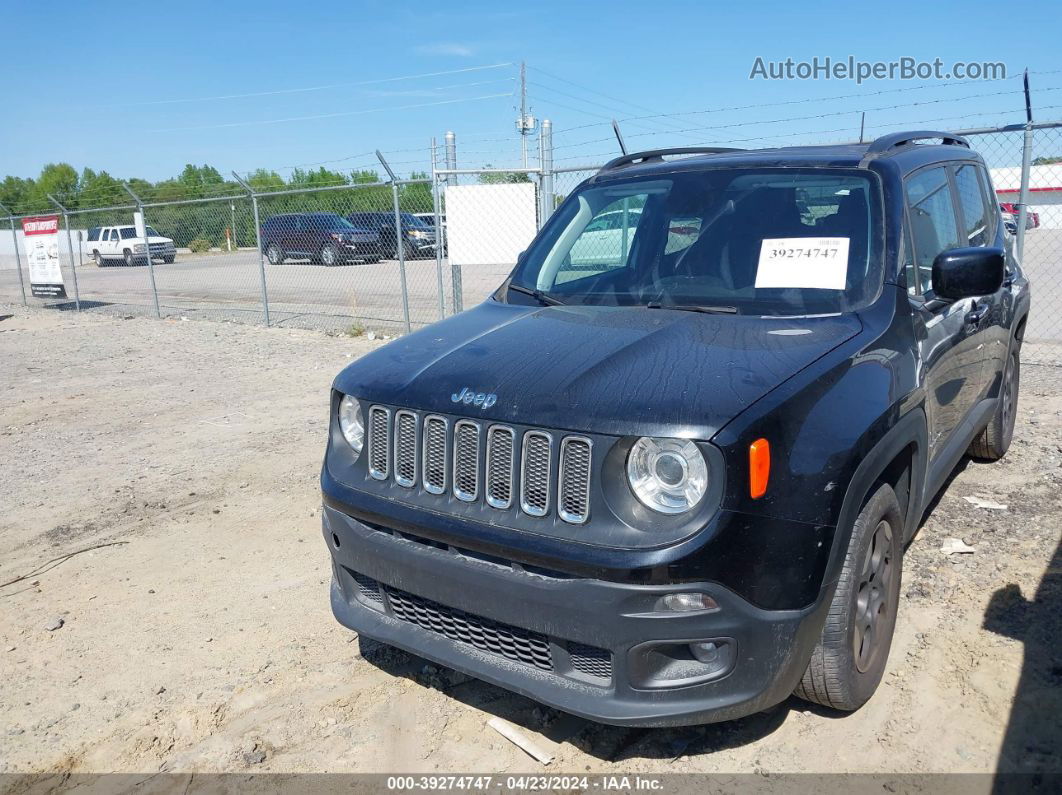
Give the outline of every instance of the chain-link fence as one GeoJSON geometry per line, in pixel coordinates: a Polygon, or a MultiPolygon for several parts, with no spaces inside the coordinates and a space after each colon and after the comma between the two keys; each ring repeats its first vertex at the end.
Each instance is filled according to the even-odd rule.
{"type": "MultiPolygon", "coordinates": [[[[425,325],[485,299],[508,275],[518,254],[567,195],[598,168],[598,164],[554,167],[548,125],[544,125],[538,166],[510,169],[458,169],[455,137],[447,135],[445,168],[434,163],[431,178],[270,190],[256,189],[242,181],[225,195],[169,200],[140,196],[126,185],[127,201],[100,208],[69,210],[53,199],[60,222],[56,243],[67,298],[31,297],[21,215],[9,218],[10,230],[0,230],[0,300],[45,302],[62,307],[219,319],[360,333],[369,329],[398,334],[425,325]],[[143,231],[147,231],[151,257],[144,255],[143,231]],[[138,211],[147,227],[137,226],[138,211]]],[[[1034,285],[1034,307],[1026,336],[1027,340],[1062,344],[1062,122],[961,131],[985,158],[1015,246],[1034,285]]]]}

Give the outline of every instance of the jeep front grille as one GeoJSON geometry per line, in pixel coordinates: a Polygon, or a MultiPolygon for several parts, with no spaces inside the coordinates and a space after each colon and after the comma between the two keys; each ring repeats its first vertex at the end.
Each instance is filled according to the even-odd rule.
{"type": "Polygon", "coordinates": [[[500,510],[518,509],[532,517],[547,517],[556,505],[556,516],[570,524],[583,524],[589,520],[593,447],[592,440],[579,435],[558,436],[559,454],[555,453],[555,435],[537,428],[520,433],[511,426],[460,419],[452,423],[440,414],[422,417],[413,411],[373,405],[368,412],[366,456],[369,475],[380,481],[390,479],[409,490],[419,485],[429,494],[440,496],[450,492],[460,501],[472,503],[482,499],[488,506],[500,510]]]}
{"type": "Polygon", "coordinates": [[[545,516],[549,508],[550,475],[552,451],[552,437],[548,434],[538,431],[527,431],[524,436],[523,444],[521,482],[521,507],[528,514],[534,516],[545,516]]]}
{"type": "Polygon", "coordinates": [[[423,485],[425,490],[432,494],[443,494],[446,489],[446,481],[448,438],[448,423],[446,419],[436,415],[425,417],[423,435],[423,485]]]}
{"type": "Polygon", "coordinates": [[[370,425],[368,437],[368,466],[370,475],[379,480],[385,480],[389,473],[390,410],[380,406],[373,406],[370,410],[370,425]]]}
{"type": "Polygon", "coordinates": [[[455,425],[454,439],[453,492],[458,499],[468,502],[475,501],[479,493],[479,425],[469,420],[460,420],[455,425]]]}
{"type": "Polygon", "coordinates": [[[589,515],[590,489],[590,469],[592,444],[590,440],[582,437],[570,436],[564,439],[561,446],[558,502],[558,512],[561,518],[570,523],[581,524],[587,520],[589,515]]]}
{"type": "Polygon", "coordinates": [[[506,426],[494,425],[489,428],[487,438],[486,479],[486,501],[490,506],[501,509],[509,508],[512,504],[513,480],[515,465],[515,435],[513,429],[506,426]]]}
{"type": "Polygon", "coordinates": [[[417,467],[417,416],[411,412],[403,410],[396,412],[395,427],[394,474],[395,480],[400,486],[411,487],[416,483],[417,467]]]}

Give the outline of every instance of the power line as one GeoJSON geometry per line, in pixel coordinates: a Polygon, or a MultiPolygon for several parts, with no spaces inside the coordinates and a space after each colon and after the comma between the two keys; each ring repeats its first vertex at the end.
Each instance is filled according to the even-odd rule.
{"type": "MultiPolygon", "coordinates": [[[[994,96],[1011,95],[1009,91],[964,96],[955,98],[951,97],[869,108],[851,109],[826,113],[817,113],[803,116],[751,121],[746,120],[727,124],[706,126],[700,125],[674,131],[682,132],[723,129],[746,126],[781,123],[839,116],[864,112],[873,112],[923,106],[948,102],[957,102],[994,96]]],[[[555,147],[554,150],[603,142],[611,139],[603,138],[555,147]]],[[[1039,88],[1039,94],[1062,89],[1062,87],[1039,88]]],[[[693,111],[686,115],[710,111],[693,111]]],[[[631,137],[647,134],[639,133],[631,137]]]]}
{"type": "Polygon", "coordinates": [[[512,92],[504,92],[474,97],[423,103],[333,113],[251,121],[154,129],[147,132],[164,132],[187,131],[230,128],[314,120],[352,116],[384,112],[389,112],[453,104],[512,96],[512,92]]]}
{"type": "MultiPolygon", "coordinates": [[[[626,122],[655,118],[684,116],[769,108],[808,103],[867,98],[888,94],[958,86],[1017,79],[1021,74],[993,81],[954,81],[882,90],[866,93],[859,93],[809,99],[808,98],[778,102],[760,103],[747,105],[711,108],[688,111],[678,111],[665,114],[655,114],[651,116],[631,116],[620,120],[626,122]]],[[[596,124],[587,124],[555,131],[556,134],[597,126],[596,124]]],[[[991,94],[973,95],[959,99],[1010,94],[1009,90],[991,94]]],[[[948,100],[941,99],[908,104],[926,104],[948,100]]]]}
{"type": "Polygon", "coordinates": [[[381,84],[415,79],[419,79],[500,68],[512,66],[511,62],[495,64],[411,75],[406,75],[387,78],[296,88],[234,94],[208,96],[204,97],[156,100],[130,104],[139,105],[159,105],[224,100],[312,92],[344,87],[350,87],[381,84]]]}

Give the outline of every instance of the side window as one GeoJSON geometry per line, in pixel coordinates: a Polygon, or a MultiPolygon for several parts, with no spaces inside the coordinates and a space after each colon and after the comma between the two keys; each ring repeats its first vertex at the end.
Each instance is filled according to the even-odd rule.
{"type": "Polygon", "coordinates": [[[108,229],[104,230],[102,240],[105,241],[109,241],[111,238],[111,228],[106,228],[108,229]]]}
{"type": "Polygon", "coordinates": [[[906,181],[906,188],[917,281],[921,293],[930,292],[933,261],[939,253],[959,246],[958,226],[946,167],[941,166],[920,171],[906,181]]]}
{"type": "Polygon", "coordinates": [[[987,244],[989,224],[984,194],[975,165],[960,165],[955,172],[955,184],[963,219],[963,226],[968,246],[982,246],[987,244]]]}
{"type": "Polygon", "coordinates": [[[100,238],[100,227],[93,227],[88,230],[87,241],[92,242],[98,241],[100,238]]]}

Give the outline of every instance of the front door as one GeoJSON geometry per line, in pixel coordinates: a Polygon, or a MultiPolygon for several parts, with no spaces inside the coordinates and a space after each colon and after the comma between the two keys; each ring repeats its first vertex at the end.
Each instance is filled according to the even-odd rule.
{"type": "Polygon", "coordinates": [[[938,253],[965,245],[961,232],[951,175],[947,166],[941,165],[919,170],[905,181],[912,249],[908,282],[911,290],[917,336],[920,340],[920,354],[926,398],[929,456],[931,462],[947,448],[947,443],[975,406],[980,397],[985,344],[979,330],[981,308],[975,299],[941,300],[932,291],[932,264],[938,253]]]}

